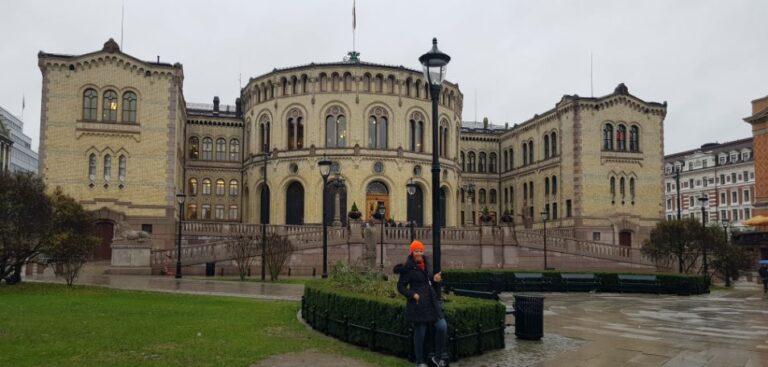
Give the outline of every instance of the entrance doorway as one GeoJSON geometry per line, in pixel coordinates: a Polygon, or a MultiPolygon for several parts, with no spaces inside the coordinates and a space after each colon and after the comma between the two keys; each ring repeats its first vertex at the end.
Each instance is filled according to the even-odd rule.
{"type": "Polygon", "coordinates": [[[366,190],[366,219],[376,218],[373,216],[377,211],[379,206],[383,204],[385,208],[384,220],[388,220],[390,216],[390,210],[388,190],[386,186],[382,182],[374,181],[369,184],[366,190]]]}
{"type": "Polygon", "coordinates": [[[304,224],[304,189],[301,183],[295,181],[289,185],[286,191],[286,218],[285,223],[289,225],[297,225],[304,224]]]}
{"type": "Polygon", "coordinates": [[[632,232],[630,231],[623,231],[619,232],[619,245],[629,247],[631,247],[632,241],[632,232]]]}
{"type": "Polygon", "coordinates": [[[94,260],[111,260],[111,244],[113,239],[114,233],[114,223],[106,221],[101,222],[97,222],[95,226],[95,230],[97,235],[101,240],[99,245],[94,251],[93,256],[94,260]]]}

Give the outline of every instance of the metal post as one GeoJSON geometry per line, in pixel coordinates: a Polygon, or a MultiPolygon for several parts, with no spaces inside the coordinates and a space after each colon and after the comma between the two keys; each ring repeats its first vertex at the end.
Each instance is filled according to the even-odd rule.
{"type": "Polygon", "coordinates": [[[268,211],[265,206],[266,201],[269,200],[267,193],[268,184],[267,183],[268,162],[269,154],[267,145],[265,143],[264,148],[264,178],[261,194],[261,208],[262,240],[261,263],[261,280],[264,281],[266,276],[266,258],[267,236],[267,218],[268,211]]]}
{"type": "MultiPolygon", "coordinates": [[[[677,220],[680,221],[682,217],[681,216],[681,206],[680,183],[680,169],[676,167],[675,172],[676,191],[677,195],[676,199],[677,209],[677,220]]],[[[683,260],[683,244],[681,240],[678,244],[678,261],[679,273],[683,273],[683,267],[684,269],[683,260]]]]}
{"type": "Polygon", "coordinates": [[[410,224],[410,240],[412,243],[415,239],[415,220],[411,220],[409,224],[410,224]]]}
{"type": "MultiPolygon", "coordinates": [[[[432,105],[432,153],[431,176],[432,186],[431,190],[432,198],[433,231],[432,235],[433,249],[433,273],[437,275],[441,270],[440,220],[441,216],[439,205],[440,181],[439,144],[438,107],[438,100],[441,89],[441,85],[430,84],[430,89],[432,105]]],[[[439,293],[439,287],[436,288],[439,293]]]]}
{"type": "Polygon", "coordinates": [[[325,279],[328,277],[327,263],[328,261],[327,257],[328,243],[328,225],[327,214],[326,197],[326,193],[328,178],[327,176],[322,176],[323,180],[322,200],[323,204],[323,216],[322,220],[323,234],[323,265],[322,278],[325,279]]]}
{"type": "Polygon", "coordinates": [[[383,245],[384,233],[385,217],[382,213],[381,218],[381,223],[380,244],[380,267],[383,273],[384,265],[384,249],[383,245]]]}
{"type": "Polygon", "coordinates": [[[179,203],[180,211],[178,222],[177,250],[177,258],[176,271],[175,278],[178,279],[182,278],[182,274],[181,251],[181,242],[182,228],[182,224],[184,205],[183,203],[179,203]]]}
{"type": "Polygon", "coordinates": [[[546,224],[547,220],[545,218],[543,221],[544,230],[543,228],[544,250],[544,270],[548,270],[547,255],[547,236],[546,238],[547,233],[546,228],[546,224]]]}
{"type": "MultiPolygon", "coordinates": [[[[706,278],[709,274],[708,271],[707,244],[702,242],[703,254],[703,272],[706,278]]],[[[701,206],[702,226],[703,230],[706,230],[706,225],[705,208],[704,206],[707,201],[706,196],[699,199],[701,206]]],[[[705,193],[704,195],[709,195],[705,193]]]]}

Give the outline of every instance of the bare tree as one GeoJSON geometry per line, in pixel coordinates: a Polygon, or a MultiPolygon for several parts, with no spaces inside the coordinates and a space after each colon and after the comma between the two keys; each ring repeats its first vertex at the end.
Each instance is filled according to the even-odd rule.
{"type": "Polygon", "coordinates": [[[280,272],[282,268],[290,257],[293,251],[295,251],[295,247],[288,238],[274,233],[269,235],[268,236],[267,245],[265,250],[266,260],[266,265],[267,269],[270,274],[270,280],[277,280],[280,272]]]}
{"type": "Polygon", "coordinates": [[[236,237],[229,247],[228,250],[238,270],[241,281],[244,281],[250,268],[254,261],[256,256],[260,255],[261,245],[261,241],[258,237],[251,235],[241,235],[236,237]]]}

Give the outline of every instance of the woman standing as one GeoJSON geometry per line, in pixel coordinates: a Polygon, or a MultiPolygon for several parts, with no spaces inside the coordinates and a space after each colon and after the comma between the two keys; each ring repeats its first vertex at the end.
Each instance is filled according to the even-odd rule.
{"type": "Polygon", "coordinates": [[[447,364],[442,360],[447,332],[447,325],[441,305],[431,282],[438,283],[442,281],[441,273],[432,275],[428,265],[427,259],[424,253],[425,247],[420,241],[414,240],[410,246],[410,254],[404,264],[398,264],[393,271],[399,275],[397,290],[407,299],[405,317],[407,321],[413,324],[414,336],[414,349],[417,367],[426,367],[426,358],[423,348],[427,328],[432,324],[435,328],[435,354],[432,358],[432,362],[437,366],[443,367],[447,364]]]}

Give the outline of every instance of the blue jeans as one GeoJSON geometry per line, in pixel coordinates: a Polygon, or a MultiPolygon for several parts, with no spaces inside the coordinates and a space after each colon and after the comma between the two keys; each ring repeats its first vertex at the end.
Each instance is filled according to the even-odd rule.
{"type": "MultiPolygon", "coordinates": [[[[427,329],[429,327],[429,323],[423,322],[417,322],[413,324],[414,336],[414,350],[416,362],[417,364],[421,363],[425,363],[426,357],[423,350],[427,329]]],[[[435,356],[441,359],[444,352],[446,336],[447,336],[447,323],[445,319],[439,319],[434,323],[435,331],[435,356]]]]}

